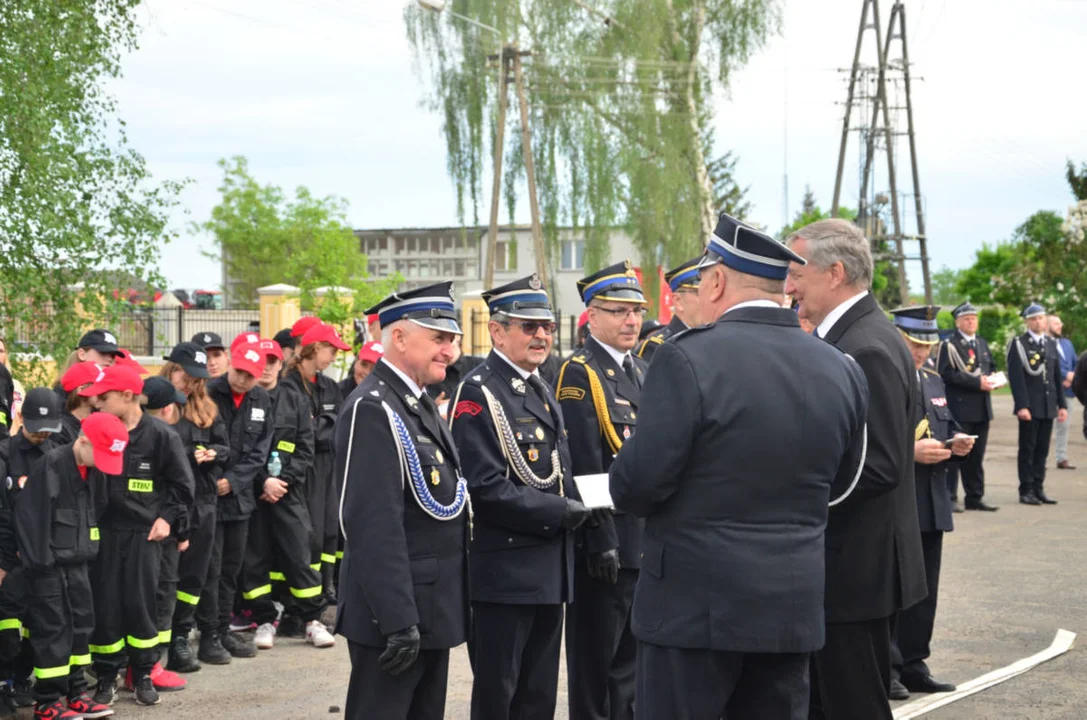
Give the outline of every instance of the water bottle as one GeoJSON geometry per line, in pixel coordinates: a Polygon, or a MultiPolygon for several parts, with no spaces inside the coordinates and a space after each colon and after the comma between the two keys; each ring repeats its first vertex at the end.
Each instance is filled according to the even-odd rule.
{"type": "Polygon", "coordinates": [[[280,459],[278,451],[272,451],[267,468],[270,477],[279,477],[282,470],[282,463],[280,459]]]}

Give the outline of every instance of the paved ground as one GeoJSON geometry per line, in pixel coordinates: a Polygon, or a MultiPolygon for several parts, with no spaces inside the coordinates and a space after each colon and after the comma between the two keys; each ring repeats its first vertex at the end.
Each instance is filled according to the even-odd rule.
{"type": "MultiPolygon", "coordinates": [[[[1015,475],[1015,423],[1010,410],[1010,397],[996,397],[997,418],[990,436],[987,501],[1002,506],[998,513],[969,513],[956,515],[957,530],[946,538],[940,605],[931,666],[939,678],[961,683],[1048,647],[1058,627],[1087,633],[1087,524],[1087,446],[1081,432],[1080,410],[1073,412],[1071,460],[1085,469],[1073,471],[1051,471],[1046,491],[1061,503],[1053,507],[1018,506],[1015,475]]],[[[331,706],[343,707],[349,670],[347,651],[342,643],[332,650],[316,650],[297,640],[287,640],[252,661],[237,661],[225,668],[209,668],[190,676],[191,688],[165,696],[159,708],[139,708],[124,694],[115,705],[118,717],[187,719],[228,718],[329,718],[331,706]]],[[[1087,716],[1087,653],[1075,648],[1071,652],[1020,677],[926,716],[935,720],[989,719],[1078,720],[1087,716]]],[[[446,718],[467,718],[472,676],[463,649],[455,650],[446,718]]],[[[563,693],[557,718],[566,719],[563,693]]]]}

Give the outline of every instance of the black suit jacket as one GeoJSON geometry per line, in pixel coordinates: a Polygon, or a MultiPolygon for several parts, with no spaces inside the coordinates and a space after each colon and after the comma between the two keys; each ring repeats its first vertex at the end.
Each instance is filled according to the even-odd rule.
{"type": "Polygon", "coordinates": [[[946,390],[946,396],[952,413],[959,422],[979,423],[991,421],[993,415],[992,410],[991,393],[980,390],[980,378],[971,372],[980,369],[981,375],[988,375],[995,371],[994,361],[986,341],[979,335],[975,335],[975,347],[971,348],[960,332],[956,330],[949,338],[940,344],[937,357],[937,370],[943,380],[946,390]],[[955,366],[951,360],[952,347],[965,365],[965,371],[955,366]]]}
{"type": "Polygon", "coordinates": [[[670,338],[686,330],[687,326],[679,317],[674,315],[668,325],[658,329],[648,335],[641,344],[636,355],[647,362],[651,362],[653,355],[660,346],[662,344],[670,338]]]}
{"type": "Polygon", "coordinates": [[[867,399],[866,379],[859,366],[839,351],[802,331],[792,310],[750,306],[726,313],[715,324],[693,329],[657,348],[642,395],[640,431],[625,444],[611,469],[610,488],[617,507],[646,518],[642,564],[633,607],[632,630],[640,640],[663,646],[760,653],[807,653],[824,646],[824,540],[829,500],[847,488],[860,464],[867,399]]]}
{"type": "Polygon", "coordinates": [[[863,472],[853,493],[830,511],[826,535],[827,563],[826,609],[828,622],[857,622],[884,618],[927,597],[913,474],[914,417],[917,398],[917,379],[914,364],[901,336],[882,311],[870,293],[851,307],[832,327],[825,339],[853,357],[863,369],[869,386],[868,435],[867,456],[863,472]]]}
{"type": "Polygon", "coordinates": [[[1055,341],[1046,335],[1040,343],[1034,343],[1029,333],[1025,332],[1010,343],[1007,352],[1007,373],[1014,400],[1014,413],[1024,408],[1029,409],[1033,419],[1055,419],[1059,409],[1067,407],[1063,385],[1063,376],[1059,367],[1059,354],[1055,341]],[[1024,368],[1017,344],[1021,344],[1026,354],[1029,367],[1033,369],[1044,365],[1044,372],[1036,376],[1029,374],[1024,368]]]}
{"type": "Polygon", "coordinates": [[[370,375],[348,396],[335,426],[335,477],[343,480],[340,515],[346,540],[338,590],[340,596],[336,631],[355,643],[383,649],[387,635],[418,624],[424,649],[447,649],[465,642],[468,633],[469,611],[466,545],[468,518],[467,507],[455,519],[440,521],[423,512],[403,474],[400,459],[383,402],[401,417],[415,446],[427,487],[437,501],[448,506],[454,499],[461,465],[451,434],[437,413],[426,413],[407,386],[385,361],[379,361],[370,375]]]}
{"type": "MultiPolygon", "coordinates": [[[[615,451],[604,435],[607,430],[599,421],[589,381],[588,368],[592,370],[600,382],[608,417],[620,444],[633,435],[637,425],[641,382],[644,378],[647,364],[636,356],[632,359],[639,384],[634,384],[612,357],[596,339],[589,335],[584,346],[572,355],[561,368],[557,389],[557,394],[568,430],[574,475],[606,473],[611,466],[615,451]]],[[[639,568],[641,559],[641,543],[644,521],[636,516],[619,512],[598,528],[587,528],[581,531],[583,546],[586,552],[595,553],[618,548],[620,562],[623,568],[639,568]]]]}
{"type": "Polygon", "coordinates": [[[471,596],[474,601],[513,604],[556,604],[572,601],[574,535],[560,526],[567,507],[566,497],[579,498],[572,477],[569,445],[558,405],[545,383],[546,403],[508,362],[492,352],[483,364],[463,381],[453,408],[451,426],[471,492],[474,521],[470,548],[471,570],[471,596]],[[545,491],[524,484],[507,462],[482,388],[487,387],[503,410],[519,452],[536,477],[547,478],[552,474],[552,452],[558,450],[561,474],[557,482],[545,491]]]}

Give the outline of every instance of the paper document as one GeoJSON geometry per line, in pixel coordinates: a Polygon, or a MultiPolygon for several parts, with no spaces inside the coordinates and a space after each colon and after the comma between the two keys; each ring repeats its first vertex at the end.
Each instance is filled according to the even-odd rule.
{"type": "Polygon", "coordinates": [[[590,509],[601,508],[614,508],[609,487],[609,475],[605,473],[575,476],[574,480],[582,499],[582,503],[590,509]]]}
{"type": "Polygon", "coordinates": [[[1008,382],[1005,372],[999,371],[988,376],[993,389],[999,388],[1007,384],[1008,382]]]}

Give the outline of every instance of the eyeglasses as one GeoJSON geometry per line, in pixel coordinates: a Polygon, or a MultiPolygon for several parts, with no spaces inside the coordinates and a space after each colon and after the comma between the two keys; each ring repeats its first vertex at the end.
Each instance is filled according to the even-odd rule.
{"type": "Polygon", "coordinates": [[[543,329],[546,335],[553,335],[557,328],[557,324],[552,321],[516,321],[510,320],[509,325],[518,325],[525,334],[529,336],[535,336],[539,329],[543,329]]]}
{"type": "Polygon", "coordinates": [[[593,309],[610,314],[612,316],[617,318],[630,316],[645,317],[649,309],[645,307],[621,308],[607,308],[594,305],[593,309]]]}

